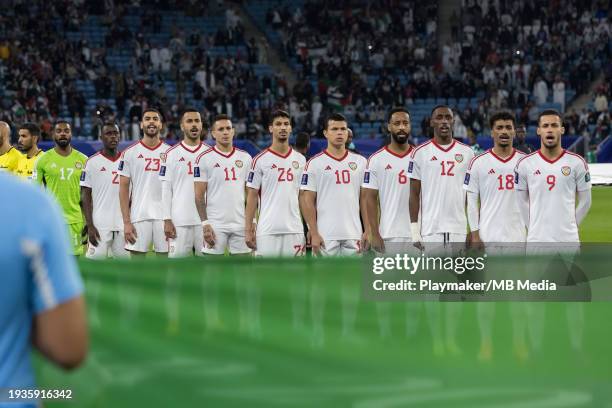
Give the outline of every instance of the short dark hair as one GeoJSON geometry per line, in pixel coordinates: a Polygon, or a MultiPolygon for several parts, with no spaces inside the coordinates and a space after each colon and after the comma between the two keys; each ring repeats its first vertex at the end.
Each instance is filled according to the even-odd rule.
{"type": "Polygon", "coordinates": [[[295,143],[295,147],[299,149],[302,149],[307,147],[310,142],[310,136],[308,133],[304,132],[299,132],[296,136],[295,143]]]}
{"type": "Polygon", "coordinates": [[[71,123],[66,120],[61,119],[56,121],[55,121],[53,125],[53,129],[54,129],[60,124],[67,124],[71,129],[71,123]]]}
{"type": "Polygon", "coordinates": [[[561,115],[557,110],[553,109],[545,109],[538,115],[538,119],[537,122],[539,127],[541,117],[543,116],[554,115],[558,117],[559,117],[561,124],[563,124],[563,119],[561,115]]]}
{"type": "Polygon", "coordinates": [[[329,115],[328,115],[325,121],[325,125],[324,129],[327,130],[328,126],[330,121],[343,121],[348,123],[346,117],[339,113],[333,113],[329,115]]]}
{"type": "Polygon", "coordinates": [[[450,106],[442,104],[440,104],[435,106],[434,106],[432,110],[431,111],[431,117],[433,117],[433,114],[437,109],[442,108],[449,109],[453,115],[454,117],[454,113],[453,111],[450,107],[450,106]]]}
{"type": "Polygon", "coordinates": [[[500,120],[505,121],[507,120],[512,121],[513,126],[516,127],[516,121],[515,116],[511,112],[506,110],[501,110],[503,111],[498,111],[492,114],[489,119],[489,125],[492,129],[496,121],[500,120]]]}
{"type": "Polygon", "coordinates": [[[141,121],[143,120],[146,113],[153,112],[158,114],[160,118],[160,121],[163,122],[164,120],[163,114],[157,109],[152,107],[151,107],[143,110],[142,114],[141,121]]]}
{"type": "Polygon", "coordinates": [[[410,113],[406,108],[402,107],[393,107],[389,112],[387,118],[387,122],[390,122],[393,115],[394,114],[399,112],[406,113],[408,116],[410,120],[411,118],[410,113]]]}
{"type": "Polygon", "coordinates": [[[278,118],[286,118],[290,120],[291,122],[291,118],[289,114],[289,113],[283,110],[278,109],[278,110],[273,111],[270,117],[268,126],[269,125],[272,125],[275,119],[278,118]]]}
{"type": "Polygon", "coordinates": [[[40,137],[40,133],[41,133],[39,126],[35,124],[30,122],[27,122],[18,127],[18,131],[24,129],[22,130],[26,130],[33,136],[40,137]]]}
{"type": "Polygon", "coordinates": [[[197,109],[189,107],[189,108],[184,109],[181,114],[180,121],[181,122],[183,121],[185,114],[190,113],[196,113],[200,114],[200,118],[202,116],[200,112],[197,109]]]}
{"type": "Polygon", "coordinates": [[[114,121],[110,120],[111,121],[105,121],[102,126],[102,130],[105,127],[117,127],[120,131],[121,129],[118,123],[114,121]]]}
{"type": "Polygon", "coordinates": [[[231,118],[226,114],[218,114],[214,116],[211,123],[211,128],[214,128],[215,123],[222,120],[227,120],[231,121],[231,118]]]}

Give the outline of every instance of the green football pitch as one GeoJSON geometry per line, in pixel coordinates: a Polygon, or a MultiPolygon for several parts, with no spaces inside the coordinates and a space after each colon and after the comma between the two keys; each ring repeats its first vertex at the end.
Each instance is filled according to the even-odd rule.
{"type": "MultiPolygon", "coordinates": [[[[86,281],[91,337],[90,355],[83,368],[69,375],[36,358],[39,388],[72,388],[74,402],[46,402],[48,407],[505,407],[612,407],[612,341],[611,305],[607,303],[564,304],[495,303],[491,355],[480,359],[480,328],[476,303],[446,304],[415,302],[367,302],[360,295],[362,261],[356,259],[253,260],[221,259],[156,260],[103,262],[79,262],[86,281]],[[452,315],[457,326],[457,349],[442,346],[435,350],[431,326],[436,310],[447,318],[452,315]],[[527,326],[522,347],[518,346],[516,324],[527,326]]],[[[612,188],[594,188],[592,209],[580,230],[584,242],[612,242],[612,188]]]]}

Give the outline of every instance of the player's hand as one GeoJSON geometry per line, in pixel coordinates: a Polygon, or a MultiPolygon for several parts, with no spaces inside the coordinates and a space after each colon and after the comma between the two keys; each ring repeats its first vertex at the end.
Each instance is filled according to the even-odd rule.
{"type": "Polygon", "coordinates": [[[360,253],[364,253],[370,250],[370,241],[367,232],[363,232],[360,242],[360,253]]]}
{"type": "Polygon", "coordinates": [[[481,239],[478,231],[474,231],[470,233],[469,233],[466,239],[469,248],[480,251],[484,250],[484,244],[481,239]]]}
{"type": "Polygon", "coordinates": [[[379,253],[383,253],[385,252],[385,248],[384,241],[378,232],[376,232],[372,234],[371,246],[373,250],[379,253]]]}
{"type": "Polygon", "coordinates": [[[247,246],[248,247],[253,250],[257,250],[256,241],[256,224],[253,223],[251,228],[245,230],[245,242],[247,246]]]}
{"type": "Polygon", "coordinates": [[[132,245],[136,243],[137,238],[137,234],[135,228],[131,222],[127,222],[129,223],[124,223],[124,238],[127,243],[132,244],[132,245]]]}
{"type": "Polygon", "coordinates": [[[320,255],[321,248],[325,248],[325,246],[324,242],[322,238],[318,232],[309,232],[310,234],[310,242],[312,249],[313,254],[316,255],[320,255]]]}
{"type": "Polygon", "coordinates": [[[422,237],[420,231],[420,227],[418,223],[416,222],[412,222],[411,225],[411,235],[414,248],[415,247],[421,251],[424,251],[425,247],[424,248],[422,237]]]}
{"type": "Polygon", "coordinates": [[[92,226],[87,226],[87,231],[88,241],[92,246],[97,247],[98,244],[100,239],[100,235],[99,232],[95,226],[91,225],[92,226]]]}
{"type": "Polygon", "coordinates": [[[164,232],[167,239],[172,239],[176,238],[176,229],[172,221],[173,220],[167,219],[169,220],[164,220],[164,232]]]}
{"type": "Polygon", "coordinates": [[[210,224],[203,226],[203,234],[204,240],[211,248],[215,246],[216,236],[212,227],[210,224]]]}

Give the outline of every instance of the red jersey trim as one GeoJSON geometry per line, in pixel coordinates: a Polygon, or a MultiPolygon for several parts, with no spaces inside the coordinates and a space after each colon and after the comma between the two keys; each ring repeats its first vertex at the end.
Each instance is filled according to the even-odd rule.
{"type": "Polygon", "coordinates": [[[494,158],[503,163],[506,163],[510,161],[516,154],[516,149],[513,148],[512,154],[505,159],[501,158],[501,157],[494,153],[493,149],[490,149],[486,152],[489,152],[494,158]]]}
{"type": "Polygon", "coordinates": [[[163,143],[164,142],[160,140],[159,144],[158,144],[154,147],[150,147],[143,143],[141,139],[139,142],[142,146],[149,150],[153,151],[159,148],[163,143]]]}
{"type": "Polygon", "coordinates": [[[543,160],[551,164],[553,164],[563,157],[565,155],[566,151],[565,149],[563,150],[562,151],[562,152],[558,157],[553,160],[550,160],[547,158],[542,154],[540,148],[537,152],[543,160]]]}
{"type": "Polygon", "coordinates": [[[232,156],[235,153],[236,149],[235,147],[232,147],[232,149],[230,153],[229,154],[225,154],[222,152],[216,149],[216,147],[213,147],[212,150],[218,154],[226,158],[228,158],[232,156]]]}
{"type": "Polygon", "coordinates": [[[437,143],[432,139],[431,141],[433,145],[444,152],[448,152],[449,151],[454,147],[457,142],[454,138],[452,142],[452,143],[447,146],[449,147],[445,148],[443,147],[437,143]]]}
{"type": "Polygon", "coordinates": [[[480,154],[472,158],[468,166],[468,171],[471,170],[473,165],[476,160],[484,156],[489,152],[487,151],[485,152],[480,154]]]}
{"type": "Polygon", "coordinates": [[[255,169],[255,166],[257,162],[259,159],[260,158],[268,152],[268,149],[264,149],[264,150],[257,154],[253,159],[252,165],[251,168],[252,170],[255,169]]]}
{"type": "MultiPolygon", "coordinates": [[[[87,163],[95,157],[99,155],[101,155],[101,151],[99,151],[95,153],[86,160],[84,168],[85,166],[86,168],[87,163]]],[[[121,155],[122,154],[119,154],[119,158],[121,155]]]]}
{"type": "Polygon", "coordinates": [[[266,150],[275,155],[284,159],[288,158],[290,156],[293,151],[291,147],[289,147],[289,150],[285,156],[284,154],[284,156],[274,151],[269,147],[266,150]]]}
{"type": "Polygon", "coordinates": [[[319,157],[325,153],[323,152],[321,152],[317,154],[309,159],[306,164],[304,171],[308,170],[308,168],[311,162],[315,159],[319,157]]]}
{"type": "Polygon", "coordinates": [[[383,148],[385,150],[392,155],[399,158],[403,158],[410,154],[412,151],[412,146],[409,146],[409,148],[405,154],[401,155],[389,150],[388,145],[383,148]]]}
{"type": "Polygon", "coordinates": [[[588,171],[588,165],[584,158],[578,154],[568,151],[566,151],[567,154],[578,157],[582,162],[586,170],[588,171]]]}
{"type": "Polygon", "coordinates": [[[366,168],[369,168],[370,160],[376,155],[384,151],[385,149],[385,147],[383,147],[371,154],[369,158],[367,160],[366,168]]]}
{"type": "Polygon", "coordinates": [[[537,152],[538,151],[534,152],[533,152],[524,156],[525,157],[520,158],[518,162],[517,163],[516,168],[518,168],[518,167],[522,161],[536,154],[537,152]]]}
{"type": "Polygon", "coordinates": [[[133,147],[137,146],[140,142],[141,141],[136,141],[138,142],[135,142],[127,147],[126,148],[122,153],[123,154],[133,147]]]}
{"type": "Polygon", "coordinates": [[[195,161],[196,165],[199,164],[200,159],[205,155],[209,153],[214,151],[214,149],[213,148],[209,148],[209,149],[203,152],[197,157],[195,161]]]}
{"type": "MultiPolygon", "coordinates": [[[[100,154],[103,157],[112,162],[116,162],[120,158],[122,154],[119,152],[115,158],[112,158],[107,156],[101,151],[96,154],[100,154]]],[[[93,157],[96,155],[92,156],[93,157]]]]}
{"type": "MultiPolygon", "coordinates": [[[[181,142],[178,143],[178,145],[182,146],[185,150],[191,153],[195,153],[201,148],[206,145],[203,143],[201,143],[194,149],[193,150],[188,148],[187,145],[183,144],[182,140],[181,142]]],[[[170,150],[169,148],[168,153],[170,150]]]]}
{"type": "Polygon", "coordinates": [[[422,148],[432,143],[432,140],[428,140],[430,141],[425,142],[418,146],[414,149],[411,155],[411,158],[414,158],[417,152],[422,148]]]}
{"type": "Polygon", "coordinates": [[[349,154],[349,150],[346,150],[344,155],[340,158],[333,157],[326,149],[322,152],[331,158],[339,162],[343,161],[348,155],[349,154]]]}

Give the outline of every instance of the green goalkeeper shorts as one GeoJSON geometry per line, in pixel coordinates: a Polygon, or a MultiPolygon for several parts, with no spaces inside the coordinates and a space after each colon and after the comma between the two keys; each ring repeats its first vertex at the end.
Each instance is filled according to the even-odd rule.
{"type": "Polygon", "coordinates": [[[84,247],[82,241],[82,234],[84,226],[83,222],[78,223],[68,224],[69,235],[70,239],[73,249],[73,255],[78,256],[83,254],[84,247]]]}

